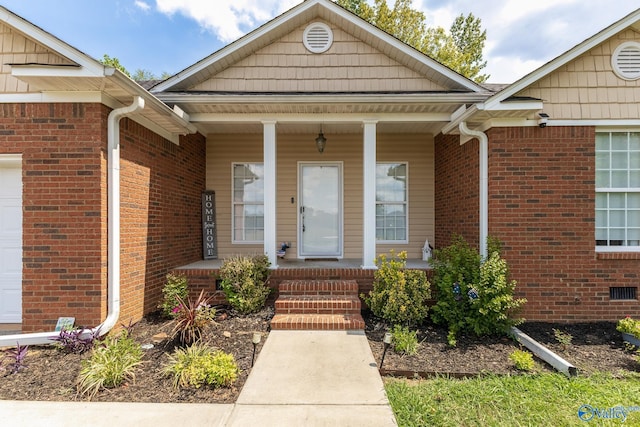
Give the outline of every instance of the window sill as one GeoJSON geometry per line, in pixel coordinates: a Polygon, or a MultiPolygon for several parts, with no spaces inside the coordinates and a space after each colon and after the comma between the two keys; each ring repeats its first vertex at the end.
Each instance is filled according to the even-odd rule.
{"type": "Polygon", "coordinates": [[[601,260],[640,260],[640,252],[596,252],[596,259],[601,260]]]}

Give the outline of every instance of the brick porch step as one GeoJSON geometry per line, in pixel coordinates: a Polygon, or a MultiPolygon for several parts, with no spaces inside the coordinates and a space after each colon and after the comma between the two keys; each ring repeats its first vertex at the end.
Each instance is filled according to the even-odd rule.
{"type": "Polygon", "coordinates": [[[276,314],[271,321],[271,330],[343,330],[364,329],[365,326],[364,321],[360,314],[344,314],[340,315],[334,314],[276,314]]]}
{"type": "Polygon", "coordinates": [[[361,303],[358,297],[358,283],[354,280],[286,280],[279,284],[279,296],[275,303],[276,314],[271,321],[271,330],[339,330],[364,329],[364,321],[360,313],[361,309],[361,303]]]}
{"type": "Polygon", "coordinates": [[[276,313],[287,314],[360,314],[361,310],[361,303],[358,297],[354,295],[281,295],[275,302],[276,313]]]}
{"type": "Polygon", "coordinates": [[[285,280],[279,284],[279,295],[353,295],[358,296],[358,283],[354,280],[285,280]]]}

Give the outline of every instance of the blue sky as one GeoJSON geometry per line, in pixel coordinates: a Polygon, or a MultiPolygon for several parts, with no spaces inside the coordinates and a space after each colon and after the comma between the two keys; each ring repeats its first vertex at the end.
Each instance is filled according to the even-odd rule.
{"type": "MultiPolygon", "coordinates": [[[[300,0],[2,0],[3,6],[94,58],[101,59],[104,53],[116,58],[131,72],[141,68],[158,75],[167,72],[173,74],[189,66],[302,1],[300,0]]],[[[508,83],[516,80],[630,13],[638,7],[637,0],[555,0],[542,2],[515,0],[414,0],[414,7],[424,11],[430,24],[449,28],[456,15],[472,13],[481,18],[483,28],[487,30],[487,41],[484,55],[489,64],[484,72],[492,75],[488,82],[508,83]]]]}

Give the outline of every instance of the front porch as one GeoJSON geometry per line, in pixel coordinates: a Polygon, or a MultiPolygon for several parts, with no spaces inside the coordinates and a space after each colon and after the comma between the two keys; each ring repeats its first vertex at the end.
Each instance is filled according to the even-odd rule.
{"type": "MultiPolygon", "coordinates": [[[[277,268],[272,270],[267,284],[274,290],[270,299],[274,300],[279,296],[279,284],[286,280],[355,280],[358,284],[358,294],[369,292],[372,287],[375,269],[362,268],[362,259],[317,259],[313,260],[291,259],[279,259],[277,268]]],[[[224,260],[220,259],[213,260],[202,260],[183,266],[175,268],[171,273],[186,276],[188,281],[191,295],[195,296],[203,290],[213,296],[213,304],[221,304],[225,302],[225,297],[216,281],[217,274],[224,260]]],[[[429,275],[430,267],[428,262],[421,259],[407,259],[406,268],[424,270],[429,275]]]]}

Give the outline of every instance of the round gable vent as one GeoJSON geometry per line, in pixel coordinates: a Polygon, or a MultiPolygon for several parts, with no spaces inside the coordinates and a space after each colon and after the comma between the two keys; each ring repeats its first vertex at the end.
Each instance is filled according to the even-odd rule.
{"type": "Polygon", "coordinates": [[[323,23],[317,22],[309,25],[305,30],[303,36],[303,41],[306,49],[313,53],[322,53],[326,51],[331,47],[333,40],[333,34],[329,26],[323,23]]]}
{"type": "Polygon", "coordinates": [[[636,80],[640,78],[640,43],[634,42],[626,42],[617,47],[612,56],[612,66],[616,75],[621,78],[627,80],[636,80]]]}

